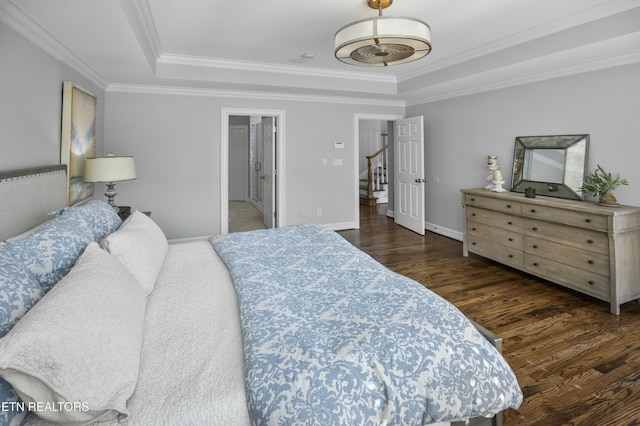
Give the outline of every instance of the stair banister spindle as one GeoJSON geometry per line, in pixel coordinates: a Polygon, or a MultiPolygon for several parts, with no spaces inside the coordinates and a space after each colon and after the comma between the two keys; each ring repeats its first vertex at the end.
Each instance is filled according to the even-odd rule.
{"type": "Polygon", "coordinates": [[[388,162],[388,151],[385,150],[382,155],[383,157],[383,182],[388,182],[388,166],[387,168],[388,162]]]}
{"type": "Polygon", "coordinates": [[[373,179],[372,160],[373,156],[367,156],[367,163],[368,163],[367,167],[368,171],[367,182],[367,195],[368,199],[372,199],[373,197],[373,179]]]}
{"type": "Polygon", "coordinates": [[[365,157],[367,158],[367,168],[366,197],[367,205],[371,205],[375,206],[377,198],[374,196],[375,191],[379,191],[383,190],[388,181],[388,176],[387,163],[388,159],[387,144],[373,154],[365,157]]]}

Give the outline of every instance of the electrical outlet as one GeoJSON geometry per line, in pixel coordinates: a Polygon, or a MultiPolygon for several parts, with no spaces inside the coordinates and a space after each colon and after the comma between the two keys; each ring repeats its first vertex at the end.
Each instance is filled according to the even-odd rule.
{"type": "Polygon", "coordinates": [[[322,216],[322,209],[317,209],[317,216],[322,216]]]}

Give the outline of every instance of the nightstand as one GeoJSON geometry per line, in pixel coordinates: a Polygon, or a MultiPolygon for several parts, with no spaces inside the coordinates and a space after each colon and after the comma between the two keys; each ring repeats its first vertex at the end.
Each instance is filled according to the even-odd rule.
{"type": "Polygon", "coordinates": [[[123,221],[131,215],[131,207],[129,206],[118,206],[118,215],[123,221]]]}

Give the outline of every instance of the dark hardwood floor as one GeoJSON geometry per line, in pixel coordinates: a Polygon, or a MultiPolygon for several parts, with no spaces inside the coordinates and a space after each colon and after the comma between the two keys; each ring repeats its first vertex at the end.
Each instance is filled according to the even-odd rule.
{"type": "Polygon", "coordinates": [[[462,257],[462,242],[429,232],[424,237],[396,225],[393,220],[385,216],[386,204],[376,208],[361,206],[361,229],[339,232],[343,237],[394,271],[409,276],[450,301],[470,318],[503,338],[503,354],[515,372],[525,397],[524,402],[517,411],[509,410],[504,416],[506,426],[535,425],[545,426],[566,425],[640,425],[640,305],[634,302],[622,304],[620,317],[609,314],[609,304],[564,288],[474,255],[462,257]]]}

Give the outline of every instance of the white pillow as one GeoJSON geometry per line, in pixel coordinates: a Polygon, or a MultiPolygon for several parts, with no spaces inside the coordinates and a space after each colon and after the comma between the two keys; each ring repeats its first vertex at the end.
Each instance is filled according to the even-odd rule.
{"type": "Polygon", "coordinates": [[[163,232],[157,224],[145,214],[136,210],[122,225],[118,230],[101,241],[101,247],[117,257],[133,275],[138,281],[147,295],[153,290],[159,272],[162,267],[168,248],[168,242],[163,232]]]}
{"type": "Polygon", "coordinates": [[[8,381],[28,408],[44,419],[62,424],[81,423],[113,418],[120,414],[125,418],[129,415],[125,404],[134,391],[139,371],[146,297],[136,280],[116,258],[100,249],[97,243],[91,242],[68,275],[64,278],[25,315],[0,342],[0,375],[8,381]]]}

